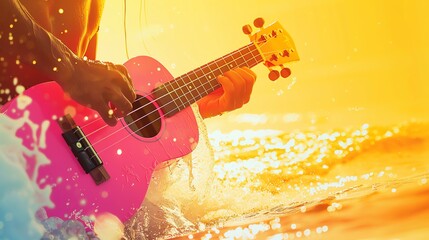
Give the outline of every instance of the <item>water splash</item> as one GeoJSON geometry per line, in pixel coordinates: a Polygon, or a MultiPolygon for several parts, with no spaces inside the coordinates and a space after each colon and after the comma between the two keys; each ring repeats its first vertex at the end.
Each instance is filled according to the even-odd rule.
{"type": "MultiPolygon", "coordinates": [[[[16,119],[11,119],[5,115],[0,115],[0,225],[0,239],[41,239],[45,240],[52,239],[64,240],[68,239],[87,240],[91,239],[95,240],[98,239],[93,231],[86,232],[86,228],[80,221],[72,220],[64,221],[57,217],[52,217],[48,218],[44,207],[53,207],[53,203],[50,201],[51,187],[47,187],[40,189],[36,182],[39,167],[50,163],[50,160],[42,153],[38,150],[46,148],[46,131],[49,126],[49,122],[45,121],[38,125],[31,121],[29,112],[25,111],[22,118],[16,119]],[[32,149],[27,148],[20,138],[15,135],[23,126],[28,126],[31,130],[32,149]],[[27,165],[27,159],[35,159],[35,168],[29,169],[27,165]]],[[[18,107],[23,110],[32,100],[21,94],[18,107]]]]}
{"type": "MultiPolygon", "coordinates": [[[[192,172],[197,175],[201,170],[204,174],[212,176],[209,180],[202,178],[193,181],[199,194],[195,194],[189,187],[186,165],[180,161],[173,167],[162,172],[157,172],[155,182],[162,178],[169,179],[153,185],[142,209],[127,226],[130,239],[150,239],[175,237],[190,232],[206,231],[208,236],[198,235],[206,239],[239,235],[243,238],[257,232],[273,230],[277,225],[273,223],[254,224],[248,228],[240,227],[222,232],[223,236],[214,234],[217,227],[240,225],[294,212],[310,212],[322,208],[326,214],[342,210],[341,199],[365,196],[383,188],[384,184],[397,180],[399,176],[405,177],[429,171],[429,164],[419,166],[415,161],[413,170],[407,167],[393,167],[406,163],[401,154],[409,151],[422,152],[429,141],[429,125],[410,121],[409,123],[383,127],[365,124],[352,128],[335,129],[319,131],[315,130],[287,132],[267,129],[251,131],[233,131],[229,133],[215,132],[207,136],[216,153],[212,160],[208,154],[201,168],[192,172]],[[270,226],[267,230],[261,229],[270,226]]],[[[296,229],[290,237],[305,237],[310,234],[327,234],[329,225],[315,225],[310,227],[296,229]]],[[[196,157],[208,150],[203,147],[193,154],[194,163],[200,160],[196,157]]],[[[276,240],[285,235],[271,236],[276,240]]]]}
{"type": "Polygon", "coordinates": [[[24,155],[33,157],[41,164],[45,164],[50,162],[36,149],[30,150],[24,147],[20,139],[15,136],[16,130],[20,128],[23,124],[30,123],[28,118],[23,117],[22,119],[14,120],[10,119],[4,115],[0,115],[0,197],[0,239],[36,239],[42,236],[43,229],[41,225],[37,223],[34,213],[42,206],[52,206],[49,197],[51,191],[49,188],[41,189],[34,182],[30,180],[25,170],[26,162],[24,155]]]}

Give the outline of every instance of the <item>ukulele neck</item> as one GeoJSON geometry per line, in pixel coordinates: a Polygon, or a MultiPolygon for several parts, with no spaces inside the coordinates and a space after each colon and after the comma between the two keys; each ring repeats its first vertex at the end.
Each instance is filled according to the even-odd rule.
{"type": "Polygon", "coordinates": [[[169,117],[184,109],[222,86],[220,84],[217,80],[217,77],[232,69],[242,67],[247,67],[251,68],[263,61],[263,59],[255,45],[252,43],[204,65],[178,77],[154,89],[152,93],[166,116],[169,117]]]}

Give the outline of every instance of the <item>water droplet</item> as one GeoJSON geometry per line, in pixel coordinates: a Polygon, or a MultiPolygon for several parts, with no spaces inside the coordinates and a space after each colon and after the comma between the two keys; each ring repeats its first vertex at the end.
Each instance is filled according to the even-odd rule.
{"type": "Polygon", "coordinates": [[[72,106],[67,106],[64,110],[64,115],[70,114],[71,117],[74,117],[76,114],[76,108],[72,106]]]}
{"type": "Polygon", "coordinates": [[[322,231],[325,232],[329,231],[328,230],[328,225],[327,227],[326,225],[322,227],[322,231]]]}
{"type": "Polygon", "coordinates": [[[335,207],[334,207],[331,205],[332,206],[328,206],[327,209],[328,212],[334,212],[335,211],[335,207]]]}
{"type": "Polygon", "coordinates": [[[117,150],[117,155],[122,155],[122,150],[120,149],[117,150]]]}
{"type": "Polygon", "coordinates": [[[306,229],[304,232],[305,237],[306,236],[309,236],[311,234],[311,230],[310,229],[306,229]]]}
{"type": "Polygon", "coordinates": [[[103,198],[107,198],[108,196],[108,192],[107,191],[103,191],[101,194],[102,199],[103,198]]]}
{"type": "Polygon", "coordinates": [[[64,221],[61,219],[57,217],[51,217],[42,221],[42,223],[45,229],[49,232],[53,232],[53,231],[58,229],[61,228],[62,225],[64,221]]]}
{"type": "Polygon", "coordinates": [[[15,88],[16,93],[20,94],[24,92],[25,88],[24,86],[20,85],[16,86],[16,90],[15,88]]]}
{"type": "Polygon", "coordinates": [[[57,11],[61,14],[65,13],[63,12],[65,11],[61,8],[57,11]]]}
{"type": "Polygon", "coordinates": [[[207,226],[203,223],[198,223],[198,229],[201,231],[205,231],[206,227],[207,226]]]}

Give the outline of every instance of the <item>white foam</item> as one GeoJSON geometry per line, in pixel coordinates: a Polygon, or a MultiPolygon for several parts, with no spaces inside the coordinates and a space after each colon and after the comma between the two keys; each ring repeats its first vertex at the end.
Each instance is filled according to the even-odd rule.
{"type": "MultiPolygon", "coordinates": [[[[15,131],[29,121],[27,115],[21,119],[13,120],[4,115],[0,115],[0,210],[0,220],[2,228],[0,232],[0,239],[38,239],[42,236],[43,228],[36,220],[35,214],[38,209],[43,206],[51,206],[52,204],[49,199],[51,188],[40,189],[35,182],[31,181],[25,171],[26,161],[23,155],[32,156],[42,165],[49,162],[44,155],[37,150],[29,150],[22,145],[22,140],[15,136],[15,131]]],[[[29,123],[33,130],[37,129],[35,124],[29,123]]]]}

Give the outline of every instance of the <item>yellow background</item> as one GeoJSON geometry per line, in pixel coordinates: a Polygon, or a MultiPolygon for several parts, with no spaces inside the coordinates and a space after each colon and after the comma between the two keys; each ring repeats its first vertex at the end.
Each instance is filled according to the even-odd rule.
{"type": "MultiPolygon", "coordinates": [[[[242,114],[251,113],[250,118],[262,117],[261,123],[274,123],[273,128],[320,126],[344,126],[363,123],[388,124],[412,119],[428,117],[429,91],[429,18],[427,10],[429,6],[427,1],[368,0],[358,1],[318,0],[309,1],[295,0],[274,0],[268,1],[246,0],[183,0],[179,1],[165,0],[127,0],[126,22],[129,56],[149,55],[161,62],[174,76],[178,76],[242,46],[248,43],[248,37],[242,33],[241,26],[251,24],[256,17],[263,17],[267,24],[279,20],[294,40],[301,60],[289,65],[293,76],[273,82],[268,79],[268,71],[262,64],[254,69],[258,77],[250,103],[239,110],[208,120],[209,128],[227,130],[258,127],[249,123],[242,114]]],[[[101,25],[98,58],[121,63],[126,61],[124,34],[124,1],[107,1],[101,25]]]]}

